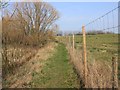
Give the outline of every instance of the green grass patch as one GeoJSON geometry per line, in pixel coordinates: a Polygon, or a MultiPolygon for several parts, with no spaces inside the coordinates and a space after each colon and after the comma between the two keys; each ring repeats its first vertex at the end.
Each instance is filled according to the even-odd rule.
{"type": "MultiPolygon", "coordinates": [[[[86,60],[91,60],[91,56],[92,58],[93,59],[98,60],[111,62],[111,58],[114,56],[118,55],[118,45],[120,45],[120,43],[118,41],[118,35],[116,34],[100,34],[96,35],[86,35],[86,39],[87,53],[87,57],[88,59],[86,60]]],[[[83,39],[82,35],[76,35],[75,38],[75,48],[79,50],[82,50],[83,48],[83,43],[82,39],[83,39]]],[[[71,42],[72,40],[72,35],[71,37],[71,42]]]]}

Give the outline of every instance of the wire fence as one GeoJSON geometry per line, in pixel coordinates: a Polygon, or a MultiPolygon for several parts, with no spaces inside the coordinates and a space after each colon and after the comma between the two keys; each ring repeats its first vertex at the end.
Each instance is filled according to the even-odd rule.
{"type": "Polygon", "coordinates": [[[77,35],[73,33],[74,34],[66,35],[64,38],[64,42],[68,45],[70,54],[74,64],[79,74],[82,74],[83,72],[83,76],[81,75],[80,76],[84,78],[83,83],[84,81],[84,87],[103,88],[118,88],[118,46],[119,42],[118,41],[118,37],[120,25],[118,17],[120,14],[120,6],[119,6],[115,8],[101,16],[96,19],[95,19],[84,26],[82,26],[82,33],[80,33],[77,35]],[[81,52],[81,56],[80,54],[81,52]]]}
{"type": "MultiPolygon", "coordinates": [[[[104,61],[109,61],[110,63],[112,73],[111,71],[111,77],[109,79],[111,78],[110,82],[112,82],[111,85],[114,88],[118,87],[118,75],[117,77],[118,73],[118,47],[117,47],[119,42],[118,39],[119,30],[120,24],[118,20],[119,16],[118,15],[120,12],[119,13],[120,7],[119,5],[118,7],[117,7],[112,10],[101,16],[96,19],[95,19],[84,26],[84,29],[82,26],[83,34],[83,45],[84,53],[83,51],[84,62],[86,65],[84,65],[84,68],[86,68],[84,72],[87,72],[87,70],[89,66],[86,66],[89,61],[91,59],[96,61],[97,60],[103,60],[105,64],[106,62],[104,61]],[[84,45],[86,45],[87,48],[86,49],[84,45]],[[86,30],[86,34],[83,33],[85,32],[86,30]],[[87,58],[87,62],[86,63],[86,58],[87,58]],[[91,34],[92,32],[92,36],[90,36],[91,34]],[[86,41],[84,39],[87,38],[86,41]],[[116,46],[114,45],[115,43],[116,45],[116,46]],[[84,30],[85,28],[85,31],[84,30]],[[96,36],[93,36],[94,35],[96,36]],[[92,57],[94,58],[91,58],[92,57]]],[[[87,82],[87,80],[85,77],[85,81],[87,82]]],[[[106,66],[108,64],[107,62],[106,66]]],[[[103,71],[105,69],[104,67],[103,71]]],[[[85,74],[89,74],[87,73],[86,73],[85,74]]],[[[100,72],[99,70],[98,72],[100,72]]],[[[86,76],[88,75],[84,75],[86,76]]]]}
{"type": "Polygon", "coordinates": [[[101,16],[96,19],[95,19],[84,26],[87,28],[85,29],[89,31],[89,30],[94,31],[92,30],[98,31],[99,30],[105,32],[105,31],[109,31],[114,33],[118,33],[118,27],[120,27],[120,24],[118,22],[118,16],[119,12],[118,11],[120,7],[119,5],[118,7],[117,7],[112,10],[101,16]]]}

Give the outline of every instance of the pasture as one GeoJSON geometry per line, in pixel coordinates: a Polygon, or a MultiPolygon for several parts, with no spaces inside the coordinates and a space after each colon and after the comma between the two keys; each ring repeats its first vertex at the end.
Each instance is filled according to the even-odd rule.
{"type": "MultiPolygon", "coordinates": [[[[87,60],[88,74],[89,74],[87,78],[90,79],[91,79],[91,75],[92,75],[95,77],[90,81],[94,84],[93,87],[95,86],[96,88],[97,86],[104,87],[113,87],[111,86],[112,78],[112,67],[113,69],[112,62],[112,57],[118,58],[119,51],[118,50],[119,41],[118,40],[118,35],[116,34],[97,34],[95,35],[86,35],[86,45],[87,57],[86,55],[87,60]],[[98,79],[98,84],[96,83],[97,81],[98,79]],[[105,84],[108,82],[110,84],[105,84]],[[96,80],[93,79],[96,77],[96,80]],[[95,74],[96,72],[96,76],[95,74]],[[105,78],[106,77],[108,78],[105,78]],[[102,81],[99,81],[100,80],[102,81]]],[[[84,67],[80,67],[80,66],[84,66],[83,49],[83,36],[81,35],[75,35],[74,38],[74,53],[73,50],[73,39],[72,35],[70,36],[57,37],[59,38],[57,39],[64,43],[68,46],[68,50],[70,54],[71,52],[71,56],[75,64],[74,66],[80,71],[82,71],[84,77],[84,67]],[[81,68],[80,70],[78,69],[81,68]],[[80,57],[81,55],[81,59],[80,57]]],[[[88,84],[90,88],[92,86],[88,84]]],[[[80,74],[79,71],[78,73],[80,74]]]]}

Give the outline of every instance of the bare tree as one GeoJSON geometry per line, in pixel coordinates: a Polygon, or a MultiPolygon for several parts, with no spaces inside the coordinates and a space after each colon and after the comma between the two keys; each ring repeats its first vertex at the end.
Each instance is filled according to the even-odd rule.
{"type": "Polygon", "coordinates": [[[18,7],[17,8],[16,17],[15,17],[20,23],[21,21],[22,26],[27,34],[31,34],[33,32],[38,32],[38,33],[47,31],[48,29],[49,31],[50,26],[59,18],[57,10],[47,3],[43,2],[35,3],[37,2],[31,2],[27,3],[19,3],[18,7]]]}
{"type": "Polygon", "coordinates": [[[4,2],[0,1],[0,11],[3,7],[4,8],[8,6],[8,2],[4,2]]]}
{"type": "MultiPolygon", "coordinates": [[[[9,26],[9,30],[14,30],[23,32],[23,35],[18,36],[22,38],[21,41],[20,40],[19,38],[20,43],[21,42],[22,42],[24,38],[25,39],[24,37],[33,35],[34,36],[36,37],[37,35],[36,41],[41,42],[46,41],[47,38],[46,38],[48,34],[45,34],[49,32],[47,31],[53,29],[55,22],[59,17],[59,15],[56,9],[49,4],[44,2],[38,2],[40,3],[32,2],[21,2],[17,3],[14,3],[14,7],[12,13],[11,11],[7,11],[7,9],[5,10],[4,11],[5,14],[3,18],[3,22],[7,23],[7,27],[6,24],[5,26],[3,25],[4,30],[6,28],[7,30],[9,26]]],[[[8,39],[10,39],[9,37],[8,39]]]]}

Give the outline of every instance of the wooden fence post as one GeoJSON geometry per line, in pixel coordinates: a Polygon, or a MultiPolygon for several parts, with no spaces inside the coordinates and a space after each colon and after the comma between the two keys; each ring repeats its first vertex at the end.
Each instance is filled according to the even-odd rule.
{"type": "Polygon", "coordinates": [[[87,66],[86,53],[86,39],[85,26],[82,26],[83,39],[83,53],[84,65],[84,77],[85,81],[84,84],[85,82],[85,86],[86,88],[87,80],[87,66]]]}
{"type": "Polygon", "coordinates": [[[72,46],[74,52],[74,32],[73,34],[73,48],[72,46]]]}
{"type": "Polygon", "coordinates": [[[116,58],[114,57],[112,57],[112,88],[118,88],[118,63],[116,58]]]}
{"type": "Polygon", "coordinates": [[[71,46],[70,43],[71,45],[70,36],[67,36],[69,37],[69,47],[71,46]]]}

